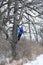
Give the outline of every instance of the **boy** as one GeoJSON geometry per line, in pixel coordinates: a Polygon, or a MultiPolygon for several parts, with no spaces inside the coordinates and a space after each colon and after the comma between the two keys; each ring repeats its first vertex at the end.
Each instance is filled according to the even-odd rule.
{"type": "Polygon", "coordinates": [[[20,28],[19,25],[17,25],[18,27],[18,39],[19,41],[21,36],[24,32],[22,25],[20,28]]]}

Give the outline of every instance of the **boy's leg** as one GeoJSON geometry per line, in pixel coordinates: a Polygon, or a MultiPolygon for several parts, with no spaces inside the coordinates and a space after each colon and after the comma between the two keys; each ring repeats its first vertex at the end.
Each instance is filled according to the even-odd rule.
{"type": "Polygon", "coordinates": [[[19,33],[18,37],[18,40],[20,40],[21,35],[19,33]]]}

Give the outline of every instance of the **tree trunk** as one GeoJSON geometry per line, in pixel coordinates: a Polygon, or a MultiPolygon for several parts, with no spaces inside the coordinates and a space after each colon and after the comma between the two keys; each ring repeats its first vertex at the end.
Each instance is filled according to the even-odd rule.
{"type": "Polygon", "coordinates": [[[16,54],[16,46],[18,38],[17,37],[17,25],[15,21],[14,23],[12,33],[12,43],[11,48],[12,46],[12,54],[15,58],[16,54]]]}
{"type": "Polygon", "coordinates": [[[17,15],[15,15],[17,12],[17,1],[15,1],[14,13],[14,20],[12,33],[12,46],[11,44],[12,50],[12,55],[15,59],[16,55],[16,46],[18,39],[17,35],[18,33],[17,23],[16,18],[17,15]]]}

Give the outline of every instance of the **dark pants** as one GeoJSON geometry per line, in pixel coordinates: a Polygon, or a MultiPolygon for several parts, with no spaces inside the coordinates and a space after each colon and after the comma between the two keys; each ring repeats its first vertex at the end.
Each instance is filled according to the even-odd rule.
{"type": "Polygon", "coordinates": [[[21,34],[18,35],[18,40],[20,40],[21,34]]]}

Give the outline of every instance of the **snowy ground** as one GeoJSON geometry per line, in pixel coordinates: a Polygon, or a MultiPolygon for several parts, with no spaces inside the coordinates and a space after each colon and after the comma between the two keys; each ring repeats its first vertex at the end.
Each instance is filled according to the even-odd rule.
{"type": "Polygon", "coordinates": [[[36,59],[37,60],[31,61],[29,61],[26,63],[22,65],[43,65],[43,54],[39,55],[36,59]]]}
{"type": "Polygon", "coordinates": [[[0,65],[43,65],[43,54],[42,54],[40,55],[35,59],[37,60],[30,61],[26,58],[25,58],[18,60],[14,60],[11,62],[9,62],[9,58],[5,58],[7,59],[4,58],[2,61],[3,64],[0,65]],[[4,60],[4,63],[3,61],[4,60]]]}
{"type": "MultiPolygon", "coordinates": [[[[0,57],[0,65],[43,65],[43,46],[42,45],[40,45],[41,43],[40,44],[37,44],[38,43],[32,42],[30,43],[30,42],[24,39],[23,40],[21,39],[20,42],[17,45],[18,48],[17,48],[18,54],[17,54],[18,57],[20,57],[20,59],[19,60],[12,60],[12,62],[10,62],[11,59],[8,58],[10,54],[8,52],[9,52],[9,50],[11,50],[11,46],[10,46],[10,43],[7,41],[3,39],[3,41],[0,36],[0,56],[3,56],[3,57],[0,57]],[[29,59],[31,58],[31,59],[35,59],[36,58],[36,60],[33,61],[30,61],[27,59],[29,57],[29,59]],[[26,58],[21,58],[26,56],[26,58]],[[5,57],[3,55],[5,54],[5,57]],[[39,56],[36,58],[36,56],[39,56]],[[42,54],[40,55],[40,54],[42,54]],[[7,51],[8,51],[8,52],[7,51]],[[7,53],[6,52],[7,52],[7,53]],[[4,53],[4,54],[3,53],[4,53]],[[8,54],[7,54],[8,53],[8,54]],[[2,55],[1,54],[2,54],[2,55]]],[[[10,56],[11,58],[12,56],[10,56]]],[[[0,35],[1,36],[1,35],[0,35]]]]}

